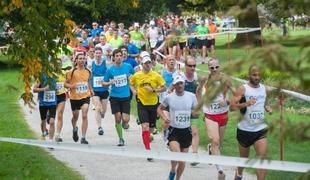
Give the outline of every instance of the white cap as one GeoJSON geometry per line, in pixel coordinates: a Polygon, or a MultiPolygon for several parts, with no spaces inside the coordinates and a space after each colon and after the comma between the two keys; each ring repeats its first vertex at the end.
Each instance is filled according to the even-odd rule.
{"type": "Polygon", "coordinates": [[[134,27],[139,27],[139,23],[135,22],[137,23],[134,23],[134,27]]]}
{"type": "Polygon", "coordinates": [[[144,64],[145,63],[149,61],[151,62],[151,58],[148,56],[144,56],[141,62],[144,64]]]}
{"type": "Polygon", "coordinates": [[[152,19],[150,22],[150,25],[155,25],[155,23],[152,19]]]}
{"type": "Polygon", "coordinates": [[[181,82],[185,83],[185,80],[183,76],[179,75],[178,75],[174,77],[173,81],[173,85],[178,84],[176,83],[181,82]]]}
{"type": "Polygon", "coordinates": [[[150,54],[146,51],[142,51],[140,54],[140,58],[144,58],[146,56],[150,57],[150,54]]]}

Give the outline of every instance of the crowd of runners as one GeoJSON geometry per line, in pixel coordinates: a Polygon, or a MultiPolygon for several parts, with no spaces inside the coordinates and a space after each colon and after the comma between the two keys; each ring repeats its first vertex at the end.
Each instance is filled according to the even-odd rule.
{"type": "MultiPolygon", "coordinates": [[[[254,146],[257,156],[266,157],[267,145],[266,137],[267,125],[264,120],[264,112],[273,112],[267,104],[265,87],[260,83],[261,71],[259,67],[255,65],[249,67],[249,82],[238,88],[233,87],[229,77],[222,72],[219,61],[213,54],[207,59],[209,53],[214,53],[215,36],[209,34],[217,32],[217,27],[212,18],[200,19],[197,25],[195,19],[184,20],[177,17],[165,19],[151,20],[148,25],[140,27],[139,23],[135,23],[126,30],[123,23],[117,24],[113,21],[99,29],[99,23],[93,22],[91,31],[77,27],[75,31],[78,42],[69,42],[68,47],[72,50],[72,54],[59,56],[58,65],[63,68],[61,72],[56,72],[52,75],[42,74],[39,82],[34,86],[33,91],[38,93],[39,107],[41,118],[41,139],[62,142],[61,133],[66,100],[70,101],[72,113],[72,137],[74,141],[83,144],[89,144],[87,137],[88,123],[94,122],[88,120],[88,113],[95,113],[95,120],[99,137],[104,135],[104,128],[102,124],[107,108],[107,103],[110,103],[111,111],[115,118],[115,127],[118,137],[115,141],[117,146],[126,146],[126,140],[122,131],[129,128],[131,101],[135,101],[137,105],[137,123],[142,126],[141,138],[146,150],[151,150],[152,133],[157,133],[156,121],[160,118],[163,129],[163,136],[171,152],[189,152],[198,153],[199,139],[198,130],[201,119],[203,119],[210,142],[208,149],[210,155],[220,155],[222,141],[229,116],[229,110],[240,109],[243,118],[239,121],[237,129],[240,157],[248,157],[250,146],[254,146]],[[199,117],[199,113],[195,108],[198,104],[197,100],[205,99],[210,94],[214,94],[214,98],[202,107],[203,118],[199,117]],[[198,76],[196,69],[198,62],[208,67],[209,73],[198,76]],[[80,127],[77,123],[81,111],[82,123],[80,127]],[[180,61],[185,64],[184,69],[180,67],[180,61]],[[79,126],[82,130],[79,135],[79,126]]],[[[171,168],[168,176],[168,180],[180,179],[185,168],[185,162],[171,161],[171,168]]],[[[257,179],[265,179],[266,170],[257,170],[257,179]]],[[[221,165],[216,165],[219,177],[225,177],[225,173],[221,165]]],[[[241,180],[243,168],[239,167],[236,171],[235,179],[241,180]]],[[[192,162],[190,166],[198,166],[198,162],[192,162]]],[[[155,160],[151,158],[146,159],[151,162],[155,160]]]]}

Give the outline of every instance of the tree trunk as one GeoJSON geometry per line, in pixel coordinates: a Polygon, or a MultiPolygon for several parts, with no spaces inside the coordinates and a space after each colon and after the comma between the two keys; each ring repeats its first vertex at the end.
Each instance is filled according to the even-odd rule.
{"type": "MultiPolygon", "coordinates": [[[[260,46],[262,42],[261,39],[261,31],[255,31],[253,32],[245,33],[241,33],[236,35],[236,39],[233,42],[233,44],[238,45],[249,45],[260,46]]],[[[253,8],[245,14],[242,14],[242,16],[238,17],[239,25],[239,27],[243,28],[244,27],[251,28],[255,28],[260,27],[260,24],[257,11],[257,8],[253,8]]]]}

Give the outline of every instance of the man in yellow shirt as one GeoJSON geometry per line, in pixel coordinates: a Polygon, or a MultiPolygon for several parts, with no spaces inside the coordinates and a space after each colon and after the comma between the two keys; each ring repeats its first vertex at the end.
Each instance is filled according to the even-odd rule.
{"type": "MultiPolygon", "coordinates": [[[[149,56],[144,56],[141,62],[142,66],[142,70],[133,75],[130,81],[130,87],[133,95],[138,95],[136,96],[137,102],[138,116],[141,123],[142,129],[142,135],[143,143],[146,149],[150,151],[150,133],[152,133],[156,124],[157,113],[158,99],[158,93],[166,91],[165,83],[164,79],[156,72],[151,70],[152,66],[152,62],[149,56]]],[[[153,158],[148,158],[147,161],[153,161],[153,158]]]]}

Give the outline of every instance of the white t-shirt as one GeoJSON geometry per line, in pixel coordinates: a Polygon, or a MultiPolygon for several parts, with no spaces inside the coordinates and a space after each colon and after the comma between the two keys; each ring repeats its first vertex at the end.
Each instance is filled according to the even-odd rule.
{"type": "Polygon", "coordinates": [[[111,57],[110,56],[106,56],[107,51],[108,52],[111,52],[115,49],[108,43],[106,43],[103,45],[100,43],[96,45],[95,48],[100,47],[102,50],[103,55],[103,59],[104,59],[108,62],[112,61],[111,60],[111,57]]]}
{"type": "Polygon", "coordinates": [[[195,94],[185,91],[184,90],[184,94],[182,96],[178,96],[175,92],[172,93],[167,95],[167,97],[163,100],[162,104],[165,108],[169,106],[170,118],[170,126],[182,129],[187,128],[191,126],[191,120],[190,122],[191,116],[191,112],[197,104],[197,100],[195,94]]]}

